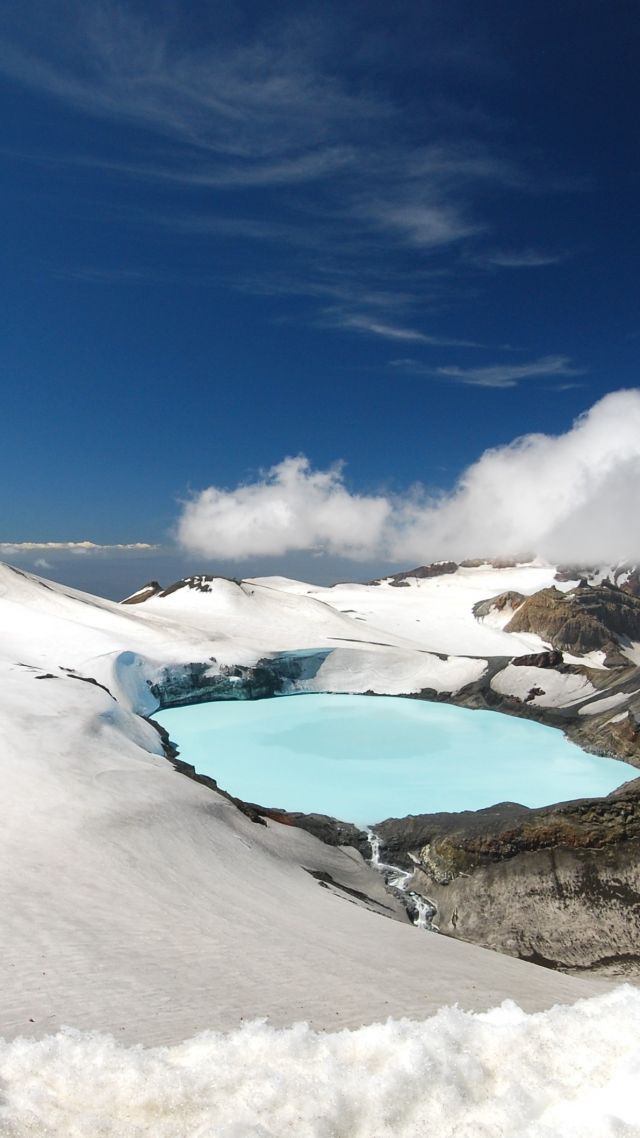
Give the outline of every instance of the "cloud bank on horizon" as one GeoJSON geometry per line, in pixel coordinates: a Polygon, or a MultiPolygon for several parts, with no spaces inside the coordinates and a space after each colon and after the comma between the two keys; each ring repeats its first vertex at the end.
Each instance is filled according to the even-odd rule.
{"type": "MultiPolygon", "coordinates": [[[[132,543],[100,544],[87,540],[82,541],[44,541],[0,542],[0,556],[6,556],[41,553],[58,554],[65,554],[69,553],[81,556],[97,553],[123,553],[152,552],[160,547],[156,544],[144,543],[140,542],[132,543]]],[[[51,568],[45,560],[41,559],[34,564],[41,568],[51,568]]]]}
{"type": "Polygon", "coordinates": [[[177,540],[187,552],[228,560],[303,551],[343,556],[355,561],[376,558],[392,562],[516,554],[529,550],[554,562],[602,563],[640,557],[640,526],[637,513],[637,493],[640,482],[640,388],[610,393],[581,415],[567,432],[561,435],[527,434],[504,446],[489,449],[464,471],[451,492],[432,495],[422,486],[400,495],[352,493],[345,484],[342,463],[325,470],[314,470],[306,456],[287,457],[253,482],[228,489],[211,486],[199,492],[183,505],[177,528],[177,540]]]}

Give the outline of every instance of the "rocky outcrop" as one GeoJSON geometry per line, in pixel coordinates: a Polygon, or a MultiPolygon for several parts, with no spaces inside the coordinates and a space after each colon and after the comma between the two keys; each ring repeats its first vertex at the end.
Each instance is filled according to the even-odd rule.
{"type": "Polygon", "coordinates": [[[605,570],[601,568],[580,566],[559,566],[556,571],[554,579],[560,582],[577,581],[583,583],[597,583],[607,581],[633,596],[640,597],[640,568],[632,563],[623,563],[610,567],[605,570]]]}
{"type": "Polygon", "coordinates": [[[511,590],[494,597],[479,602],[474,605],[472,610],[474,615],[477,619],[482,619],[490,615],[495,612],[501,612],[518,609],[525,600],[525,596],[519,592],[511,590]]]}
{"type": "Polygon", "coordinates": [[[408,571],[403,571],[392,575],[388,580],[390,585],[395,586],[402,586],[408,584],[408,579],[413,578],[424,579],[447,575],[457,572],[458,567],[457,563],[450,561],[443,561],[417,567],[408,571]]]}
{"type": "Polygon", "coordinates": [[[528,564],[534,560],[534,554],[529,552],[517,557],[505,557],[507,556],[465,559],[459,563],[461,568],[477,568],[485,566],[489,566],[496,569],[504,569],[517,567],[519,565],[528,564]]]}
{"type": "Polygon", "coordinates": [[[553,587],[539,591],[526,599],[518,608],[506,627],[506,631],[535,633],[559,650],[564,650],[576,655],[584,655],[594,651],[603,651],[606,655],[605,662],[609,666],[623,666],[629,663],[620,651],[620,642],[640,640],[640,600],[610,583],[594,586],[581,586],[566,594],[553,587]]]}
{"type": "Polygon", "coordinates": [[[133,594],[123,599],[120,603],[124,605],[132,605],[141,603],[162,592],[162,587],[157,581],[153,580],[148,582],[133,594]]]}
{"type": "Polygon", "coordinates": [[[217,580],[229,581],[240,588],[244,584],[239,578],[216,575],[200,574],[190,576],[179,580],[164,588],[158,582],[154,580],[147,583],[134,593],[123,600],[119,603],[131,605],[142,603],[154,596],[167,597],[174,593],[184,589],[207,593],[211,591],[211,584],[217,580]]]}
{"type": "Polygon", "coordinates": [[[614,582],[622,591],[626,592],[635,597],[640,597],[640,569],[636,566],[623,566],[616,569],[613,575],[614,582]]]}
{"type": "Polygon", "coordinates": [[[252,808],[262,817],[286,825],[304,829],[327,844],[335,846],[350,846],[358,849],[367,860],[370,855],[370,847],[366,832],[351,823],[347,823],[326,815],[318,814],[309,814],[259,806],[251,803],[252,808]]]}
{"type": "Polygon", "coordinates": [[[427,897],[438,906],[435,922],[442,933],[526,959],[562,969],[602,969],[613,972],[640,971],[640,779],[630,783],[605,799],[581,800],[537,810],[506,802],[481,811],[388,820],[376,826],[387,859],[417,870],[409,886],[427,897]]]}
{"type": "Polygon", "coordinates": [[[513,658],[511,662],[513,666],[530,667],[536,667],[546,669],[558,669],[563,666],[564,662],[563,654],[558,650],[553,650],[519,656],[513,658]]]}
{"type": "Polygon", "coordinates": [[[159,597],[166,597],[180,590],[185,589],[206,593],[211,591],[210,585],[217,580],[222,580],[231,582],[241,588],[243,583],[240,579],[233,577],[227,577],[220,575],[199,574],[187,577],[177,581],[159,592],[159,597]]]}
{"type": "Polygon", "coordinates": [[[313,676],[332,649],[319,649],[305,652],[281,653],[260,660],[253,666],[219,665],[213,657],[207,662],[199,662],[163,668],[155,681],[148,681],[149,690],[162,709],[223,700],[251,700],[272,697],[295,689],[296,683],[313,676]]]}
{"type": "Polygon", "coordinates": [[[636,767],[640,767],[640,698],[632,696],[627,707],[623,711],[616,714],[608,713],[598,716],[578,716],[564,724],[564,730],[570,739],[585,750],[589,752],[622,759],[636,767]]]}

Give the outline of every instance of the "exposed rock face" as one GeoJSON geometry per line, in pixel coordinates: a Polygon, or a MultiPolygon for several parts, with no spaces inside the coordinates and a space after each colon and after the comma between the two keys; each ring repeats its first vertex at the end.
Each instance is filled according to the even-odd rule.
{"type": "Polygon", "coordinates": [[[569,593],[562,593],[554,587],[543,590],[527,598],[519,607],[505,628],[509,632],[533,632],[551,643],[555,648],[580,655],[599,650],[606,652],[606,663],[611,666],[621,666],[629,663],[619,651],[619,639],[640,640],[640,600],[610,584],[604,583],[597,586],[581,586],[569,593]]]}
{"type": "Polygon", "coordinates": [[[534,560],[534,553],[528,552],[516,557],[506,557],[504,556],[466,559],[460,562],[461,568],[476,568],[488,565],[493,568],[500,569],[514,568],[519,565],[526,564],[534,560]]]}
{"type": "Polygon", "coordinates": [[[407,866],[419,865],[410,886],[437,904],[436,923],[442,933],[540,963],[566,969],[606,969],[613,972],[640,971],[640,780],[635,780],[605,799],[575,801],[534,811],[517,804],[503,803],[483,811],[432,815],[383,822],[376,827],[388,860],[407,866]]]}
{"type": "Polygon", "coordinates": [[[370,847],[366,833],[351,823],[343,822],[332,817],[320,814],[306,814],[298,812],[293,812],[282,809],[268,808],[251,804],[252,808],[263,818],[269,819],[285,825],[293,826],[304,829],[327,844],[337,846],[347,845],[358,849],[367,860],[370,855],[370,847]]]}
{"type": "Polygon", "coordinates": [[[614,573],[614,582],[622,591],[627,592],[631,595],[636,597],[640,597],[640,568],[625,566],[617,569],[614,573]]]}
{"type": "Polygon", "coordinates": [[[575,581],[594,583],[608,579],[619,588],[633,596],[640,597],[640,569],[637,565],[626,563],[611,567],[603,573],[602,569],[594,567],[559,566],[555,574],[555,579],[560,582],[575,581]]]}
{"type": "Polygon", "coordinates": [[[525,601],[525,596],[519,592],[511,590],[498,595],[498,596],[479,602],[473,606],[473,614],[478,619],[482,619],[494,612],[501,612],[512,609],[515,610],[525,601]]]}
{"type": "Polygon", "coordinates": [[[182,589],[190,589],[202,592],[210,592],[210,584],[216,580],[223,580],[230,581],[240,587],[242,586],[242,581],[234,577],[224,577],[220,575],[215,575],[201,574],[188,577],[175,582],[158,593],[162,597],[166,597],[182,589]]]}
{"type": "Polygon", "coordinates": [[[564,662],[563,653],[557,650],[552,650],[539,653],[534,653],[512,658],[511,664],[515,666],[547,668],[560,668],[564,662]]]}
{"type": "Polygon", "coordinates": [[[210,662],[199,662],[165,668],[155,683],[149,683],[150,692],[157,700],[160,708],[187,706],[198,703],[225,700],[251,700],[271,697],[289,690],[298,681],[314,675],[331,650],[326,648],[304,653],[282,653],[270,658],[259,660],[255,666],[229,665],[217,665],[213,657],[210,662]]]}
{"type": "Polygon", "coordinates": [[[457,562],[449,561],[442,561],[419,567],[392,575],[389,581],[391,585],[398,586],[402,585],[410,578],[424,579],[451,574],[456,572],[458,568],[457,562]]]}
{"type": "Polygon", "coordinates": [[[594,567],[574,566],[559,566],[556,571],[554,579],[560,582],[579,581],[588,581],[595,575],[597,571],[594,567]]]}
{"type": "MultiPolygon", "coordinates": [[[[634,841],[614,848],[609,856],[593,850],[558,848],[535,851],[508,862],[496,862],[474,872],[470,883],[461,877],[447,886],[434,886],[428,876],[426,893],[439,909],[435,921],[443,933],[536,963],[564,970],[604,971],[614,975],[640,976],[640,842],[634,841]]],[[[420,875],[416,875],[413,888],[420,888],[420,875]]]]}
{"type": "Polygon", "coordinates": [[[199,574],[187,577],[179,580],[164,588],[156,581],[150,581],[130,596],[121,601],[122,604],[137,604],[142,603],[154,596],[166,597],[182,589],[189,589],[201,592],[210,592],[211,583],[217,580],[229,581],[241,588],[243,583],[240,579],[233,577],[225,577],[218,575],[199,574]]]}
{"type": "Polygon", "coordinates": [[[566,735],[574,742],[588,751],[623,759],[635,767],[640,767],[640,698],[632,698],[626,710],[616,715],[609,714],[598,716],[579,717],[565,724],[566,735]]]}
{"type": "Polygon", "coordinates": [[[133,594],[121,601],[120,603],[130,605],[142,603],[151,597],[161,593],[162,589],[161,585],[157,581],[153,580],[143,586],[133,594]]]}

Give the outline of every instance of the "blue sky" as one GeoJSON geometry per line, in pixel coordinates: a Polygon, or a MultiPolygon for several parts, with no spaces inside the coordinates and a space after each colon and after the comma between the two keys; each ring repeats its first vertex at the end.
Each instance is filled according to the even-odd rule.
{"type": "MultiPolygon", "coordinates": [[[[209,501],[185,529],[185,514],[209,487],[232,496],[242,484],[281,486],[280,475],[264,475],[288,457],[306,455],[311,473],[346,464],[333,483],[357,510],[371,502],[414,503],[454,490],[486,451],[535,432],[560,437],[607,393],[638,384],[638,141],[640,15],[636,3],[518,2],[248,4],[22,0],[4,5],[0,20],[0,62],[4,305],[2,323],[3,412],[0,422],[0,548],[15,543],[14,562],[45,561],[55,573],[83,584],[118,593],[152,563],[173,568],[274,571],[275,565],[318,577],[340,575],[355,554],[340,536],[316,526],[305,541],[232,542],[209,501]],[[21,549],[18,544],[87,540],[103,545],[145,543],[161,546],[155,554],[109,550],[84,555],[21,549]]],[[[361,541],[350,576],[421,551],[420,543],[361,541]]],[[[317,496],[317,485],[299,472],[296,494],[317,496]]]]}

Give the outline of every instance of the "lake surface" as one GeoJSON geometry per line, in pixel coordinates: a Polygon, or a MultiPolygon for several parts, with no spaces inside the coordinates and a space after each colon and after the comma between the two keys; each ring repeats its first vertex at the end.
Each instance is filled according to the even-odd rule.
{"type": "Polygon", "coordinates": [[[557,730],[537,723],[487,711],[472,711],[454,706],[393,697],[310,694],[251,701],[216,702],[162,711],[155,716],[179,748],[182,759],[218,781],[220,787],[238,797],[270,807],[328,814],[363,826],[393,816],[449,810],[477,809],[500,801],[514,801],[533,807],[573,798],[602,796],[640,773],[623,762],[586,754],[557,730]]]}

